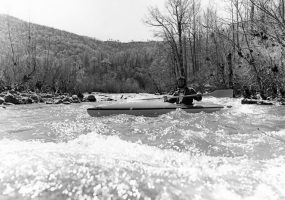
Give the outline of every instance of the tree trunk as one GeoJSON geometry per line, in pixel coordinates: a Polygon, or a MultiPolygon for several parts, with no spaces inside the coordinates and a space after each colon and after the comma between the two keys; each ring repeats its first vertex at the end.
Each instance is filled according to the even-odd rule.
{"type": "Polygon", "coordinates": [[[178,46],[179,44],[178,55],[178,62],[180,70],[181,76],[185,76],[185,73],[183,61],[183,51],[182,36],[182,25],[179,21],[178,26],[178,41],[179,39],[178,43],[179,42],[178,46]]]}
{"type": "Polygon", "coordinates": [[[254,21],[255,10],[255,6],[253,2],[251,3],[250,16],[250,23],[251,33],[253,31],[254,21]]]}
{"type": "Polygon", "coordinates": [[[227,61],[229,70],[229,88],[233,89],[233,66],[232,57],[232,53],[229,53],[227,57],[227,61]]]}
{"type": "Polygon", "coordinates": [[[285,19],[285,9],[284,0],[280,0],[280,5],[281,9],[280,7],[281,11],[281,13],[280,13],[283,24],[285,21],[284,17],[285,19]]]}
{"type": "Polygon", "coordinates": [[[183,37],[183,44],[184,50],[183,48],[184,52],[184,59],[183,57],[184,61],[183,64],[184,62],[185,75],[185,79],[188,80],[188,74],[187,59],[187,42],[186,37],[183,37]]]}
{"type": "MultiPolygon", "coordinates": [[[[236,37],[237,45],[238,49],[240,49],[239,38],[239,0],[236,0],[236,37]]],[[[241,23],[243,23],[242,21],[241,23]]]]}

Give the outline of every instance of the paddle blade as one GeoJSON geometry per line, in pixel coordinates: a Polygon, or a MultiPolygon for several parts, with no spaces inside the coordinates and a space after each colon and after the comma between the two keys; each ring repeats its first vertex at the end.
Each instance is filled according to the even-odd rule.
{"type": "Polygon", "coordinates": [[[233,98],[233,89],[225,89],[221,90],[216,90],[213,92],[206,95],[204,96],[212,96],[218,98],[224,98],[228,97],[229,98],[233,98]]]}

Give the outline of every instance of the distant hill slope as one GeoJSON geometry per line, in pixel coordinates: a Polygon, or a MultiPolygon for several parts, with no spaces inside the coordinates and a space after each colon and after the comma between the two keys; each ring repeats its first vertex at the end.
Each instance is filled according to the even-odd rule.
{"type": "Polygon", "coordinates": [[[76,55],[83,52],[87,52],[91,54],[101,50],[101,51],[106,52],[113,52],[135,48],[139,46],[143,48],[153,48],[157,42],[138,42],[124,43],[112,41],[107,41],[105,42],[88,37],[79,35],[45,26],[35,24],[27,22],[11,16],[5,15],[0,15],[0,39],[1,45],[0,54],[2,55],[10,51],[10,42],[8,32],[8,27],[10,27],[11,38],[16,50],[20,51],[27,47],[29,32],[30,30],[31,40],[36,43],[39,53],[42,53],[49,48],[51,52],[54,56],[63,55],[67,56],[76,55]]]}
{"type": "Polygon", "coordinates": [[[44,85],[64,91],[73,90],[98,90],[106,92],[145,91],[157,91],[165,81],[169,83],[168,77],[170,73],[165,69],[167,65],[167,56],[163,50],[163,43],[154,41],[146,42],[135,42],[125,43],[114,41],[102,41],[92,38],[75,34],[41,25],[30,23],[8,15],[0,15],[0,65],[0,77],[2,80],[2,84],[14,84],[29,81],[29,87],[32,88],[37,84],[44,85]],[[12,47],[14,51],[15,62],[13,65],[13,61],[12,47]]]}

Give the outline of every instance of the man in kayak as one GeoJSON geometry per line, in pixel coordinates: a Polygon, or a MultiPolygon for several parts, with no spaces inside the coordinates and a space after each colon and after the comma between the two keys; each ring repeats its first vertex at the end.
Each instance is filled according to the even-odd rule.
{"type": "Polygon", "coordinates": [[[193,105],[193,99],[195,99],[197,101],[201,101],[202,99],[202,95],[197,93],[193,88],[188,88],[186,83],[186,79],[184,77],[180,77],[177,81],[177,90],[174,92],[173,97],[167,98],[166,96],[164,99],[165,102],[174,103],[180,104],[193,105]],[[189,95],[194,95],[190,97],[189,96],[189,95]]]}

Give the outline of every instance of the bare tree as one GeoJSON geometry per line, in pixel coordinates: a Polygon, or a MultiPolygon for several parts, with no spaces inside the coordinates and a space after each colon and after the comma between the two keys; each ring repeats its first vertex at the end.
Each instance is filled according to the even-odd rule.
{"type": "Polygon", "coordinates": [[[194,1],[186,0],[167,0],[165,8],[165,14],[157,8],[149,8],[149,16],[146,23],[153,27],[157,27],[159,31],[157,34],[168,42],[172,50],[174,59],[177,63],[179,75],[186,76],[185,69],[185,58],[183,55],[183,50],[185,50],[183,47],[183,38],[186,37],[186,31],[189,24],[189,11],[191,7],[191,3],[194,1]]]}
{"type": "Polygon", "coordinates": [[[200,2],[194,1],[192,1],[192,4],[190,12],[188,18],[189,16],[188,36],[192,61],[193,71],[194,75],[199,70],[198,59],[198,43],[197,45],[199,38],[199,27],[201,23],[198,15],[200,12],[200,2]]]}
{"type": "Polygon", "coordinates": [[[11,33],[11,29],[9,19],[7,19],[7,23],[8,35],[9,40],[11,49],[12,57],[12,62],[14,66],[17,66],[17,62],[15,52],[12,38],[11,33]]]}
{"type": "Polygon", "coordinates": [[[28,26],[28,31],[27,42],[26,49],[28,56],[26,62],[27,67],[28,71],[26,73],[23,77],[22,82],[23,84],[29,81],[35,73],[36,72],[37,62],[37,48],[35,38],[32,38],[32,35],[31,24],[29,21],[28,26]]]}
{"type": "MultiPolygon", "coordinates": [[[[255,27],[274,40],[284,47],[285,47],[285,9],[285,4],[284,0],[250,0],[253,6],[257,8],[260,12],[259,11],[260,18],[259,20],[255,20],[255,27]]],[[[262,38],[265,35],[261,35],[262,38]]]]}

